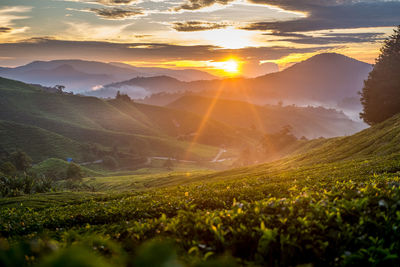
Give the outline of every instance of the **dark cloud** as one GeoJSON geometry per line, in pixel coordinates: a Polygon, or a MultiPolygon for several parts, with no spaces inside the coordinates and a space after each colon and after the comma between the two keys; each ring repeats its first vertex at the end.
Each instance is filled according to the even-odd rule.
{"type": "Polygon", "coordinates": [[[249,2],[257,4],[263,4],[276,6],[286,10],[297,11],[312,11],[319,8],[324,7],[330,7],[344,5],[349,5],[361,2],[376,2],[380,0],[248,0],[249,2]]]}
{"type": "MultiPolygon", "coordinates": [[[[269,30],[285,32],[301,32],[317,30],[357,28],[364,27],[378,27],[395,26],[400,23],[400,1],[396,0],[389,1],[387,0],[248,0],[249,3],[271,5],[276,6],[285,10],[304,12],[308,17],[293,20],[283,21],[266,21],[251,23],[241,28],[248,30],[261,30],[265,31],[269,30]]],[[[187,0],[174,10],[196,10],[216,4],[226,5],[234,0],[187,0]]]]}
{"type": "Polygon", "coordinates": [[[357,28],[366,27],[377,27],[394,26],[400,23],[400,1],[369,1],[365,2],[353,1],[337,1],[319,0],[315,1],[307,0],[292,1],[286,0],[251,0],[252,2],[257,3],[271,4],[276,5],[285,9],[301,11],[309,13],[307,17],[294,20],[284,21],[272,21],[251,23],[241,28],[248,30],[271,30],[281,32],[301,32],[319,30],[357,28]]]}
{"type": "Polygon", "coordinates": [[[106,19],[124,19],[140,15],[143,15],[144,13],[142,9],[132,8],[92,8],[88,10],[95,13],[99,16],[106,19]]]}
{"type": "Polygon", "coordinates": [[[109,6],[120,5],[128,5],[132,3],[137,2],[137,0],[95,0],[95,2],[105,5],[109,6]]]}
{"type": "MultiPolygon", "coordinates": [[[[265,4],[277,6],[284,9],[288,10],[307,11],[319,6],[333,6],[343,4],[351,4],[356,3],[361,1],[359,0],[248,0],[248,2],[258,4],[265,4]]],[[[196,10],[211,6],[215,4],[227,5],[235,0],[187,0],[174,10],[196,10]]],[[[366,1],[370,1],[372,2],[377,0],[363,0],[366,1]]]]}
{"type": "Polygon", "coordinates": [[[308,53],[321,51],[325,51],[330,48],[324,47],[301,48],[274,46],[276,47],[251,47],[239,49],[224,49],[220,47],[208,45],[200,45],[186,46],[155,43],[117,43],[101,42],[67,41],[58,40],[43,38],[36,38],[17,43],[6,43],[0,44],[0,57],[12,57],[16,60],[23,59],[28,61],[35,60],[70,59],[79,58],[85,60],[110,61],[159,61],[194,60],[221,60],[229,56],[234,55],[245,60],[272,60],[281,58],[287,56],[292,53],[308,53]]]}
{"type": "Polygon", "coordinates": [[[9,33],[12,29],[13,28],[5,27],[0,27],[0,33],[9,33]]]}
{"type": "Polygon", "coordinates": [[[133,2],[136,2],[136,0],[100,0],[100,2],[106,2],[112,4],[129,4],[133,2]]]}
{"type": "Polygon", "coordinates": [[[175,11],[184,10],[196,10],[211,6],[215,4],[218,4],[225,5],[233,1],[234,0],[189,0],[185,2],[178,7],[174,9],[175,11]]]}
{"type": "Polygon", "coordinates": [[[176,31],[186,32],[201,31],[208,30],[225,28],[230,25],[223,23],[215,23],[199,21],[188,21],[184,22],[177,22],[173,23],[173,29],[178,30],[176,31]]]}
{"type": "Polygon", "coordinates": [[[154,35],[148,34],[138,34],[133,36],[136,38],[145,38],[153,36],[154,35]]]}
{"type": "Polygon", "coordinates": [[[271,34],[265,34],[268,35],[278,36],[285,37],[294,37],[292,38],[279,39],[276,41],[284,41],[293,43],[304,44],[315,44],[319,45],[328,44],[357,43],[374,42],[381,41],[385,39],[383,33],[331,33],[322,35],[317,37],[303,34],[290,33],[280,32],[275,32],[271,34]]]}

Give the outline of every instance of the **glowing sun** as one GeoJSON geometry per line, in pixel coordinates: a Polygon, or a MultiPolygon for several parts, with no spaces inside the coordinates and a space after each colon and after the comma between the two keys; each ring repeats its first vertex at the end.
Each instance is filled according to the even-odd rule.
{"type": "Polygon", "coordinates": [[[222,67],[223,70],[228,73],[235,74],[239,72],[239,63],[236,61],[232,59],[221,63],[223,64],[222,67]]]}
{"type": "Polygon", "coordinates": [[[238,74],[240,71],[240,62],[234,59],[227,59],[229,60],[218,62],[212,62],[208,65],[211,65],[213,68],[221,70],[225,73],[233,76],[234,75],[238,74]]]}

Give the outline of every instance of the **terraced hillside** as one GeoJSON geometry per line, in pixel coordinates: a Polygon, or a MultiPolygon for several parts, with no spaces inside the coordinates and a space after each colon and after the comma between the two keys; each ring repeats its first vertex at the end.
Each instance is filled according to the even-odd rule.
{"type": "Polygon", "coordinates": [[[305,107],[270,105],[262,106],[251,104],[250,102],[230,100],[222,98],[215,100],[212,98],[195,95],[186,95],[167,105],[168,107],[195,113],[196,114],[202,116],[208,115],[212,119],[234,126],[250,129],[256,129],[262,132],[274,133],[284,126],[288,125],[292,126],[294,134],[299,137],[316,138],[321,136],[328,137],[332,137],[353,134],[365,128],[364,124],[350,120],[347,116],[342,113],[332,109],[328,109],[320,107],[305,107]]]}
{"type": "MultiPolygon", "coordinates": [[[[19,149],[27,151],[36,162],[49,157],[65,158],[66,156],[73,157],[79,161],[83,161],[87,158],[96,157],[96,155],[87,155],[89,151],[87,144],[96,144],[105,150],[109,150],[113,147],[119,147],[125,152],[130,151],[136,155],[177,156],[187,154],[190,140],[177,140],[178,135],[173,135],[164,128],[154,123],[151,116],[136,108],[135,104],[102,100],[96,98],[65,94],[48,93],[37,87],[14,81],[0,78],[0,118],[2,124],[13,125],[2,131],[0,147],[8,151],[19,149]],[[27,132],[32,133],[33,140],[28,139],[27,132]],[[22,131],[23,127],[28,132],[22,131]],[[37,149],[39,145],[42,149],[37,149]]],[[[219,148],[195,144],[189,156],[198,159],[211,159],[217,152],[219,148]]],[[[206,128],[208,135],[208,128],[212,129],[214,136],[219,134],[224,138],[229,134],[220,134],[233,132],[229,127],[219,124],[210,122],[206,128]]],[[[182,132],[186,134],[196,130],[201,122],[200,117],[191,115],[191,128],[182,127],[182,132]]],[[[176,111],[174,117],[170,116],[169,123],[173,124],[172,120],[175,116],[177,121],[182,121],[176,111]]],[[[236,135],[230,134],[230,140],[237,139],[236,135]]],[[[171,110],[166,110],[163,114],[168,114],[171,110]]],[[[211,142],[214,146],[219,142],[211,142]]],[[[151,110],[151,106],[146,109],[151,110]]]]}
{"type": "MultiPolygon", "coordinates": [[[[399,266],[400,238],[398,228],[400,224],[400,205],[400,153],[398,139],[400,128],[400,114],[380,124],[349,137],[313,141],[297,150],[297,155],[276,162],[220,172],[168,174],[144,177],[140,175],[123,179],[132,191],[121,193],[108,186],[104,179],[98,179],[99,192],[81,193],[64,192],[0,200],[0,233],[8,246],[2,246],[1,262],[21,260],[22,266],[28,262],[45,263],[56,263],[67,257],[72,261],[80,256],[79,249],[99,264],[118,266],[150,266],[166,264],[193,266],[230,266],[241,265],[262,266],[329,265],[352,266],[399,266]],[[48,252],[52,245],[61,248],[56,252],[48,252]],[[28,240],[37,240],[30,244],[28,240]]],[[[96,178],[85,180],[96,186],[96,178]]]]}

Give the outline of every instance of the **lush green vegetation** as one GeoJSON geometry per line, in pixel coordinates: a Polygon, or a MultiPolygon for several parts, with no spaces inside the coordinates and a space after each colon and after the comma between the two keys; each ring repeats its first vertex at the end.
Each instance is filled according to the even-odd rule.
{"type": "MultiPolygon", "coordinates": [[[[206,121],[197,115],[172,109],[136,104],[127,96],[119,94],[114,101],[42,91],[36,87],[0,78],[0,177],[0,266],[296,266],[300,265],[323,266],[400,266],[400,260],[400,114],[353,136],[318,140],[296,139],[288,127],[259,141],[259,126],[248,125],[243,130],[212,120],[206,121]],[[221,153],[227,158],[244,146],[252,146],[256,152],[262,150],[263,158],[273,159],[288,156],[277,161],[234,169],[224,169],[234,163],[233,159],[218,163],[221,153]],[[217,146],[231,148],[229,152],[217,146]]],[[[258,159],[250,160],[251,149],[244,149],[240,155],[248,164],[258,159]]],[[[241,120],[248,123],[246,114],[241,120]]]]}
{"type": "MultiPolygon", "coordinates": [[[[69,164],[69,163],[63,160],[52,158],[50,158],[46,160],[37,164],[32,167],[32,172],[36,173],[37,175],[41,175],[50,178],[54,180],[60,180],[67,179],[67,171],[69,164]]],[[[88,176],[100,176],[104,174],[104,172],[97,172],[85,167],[86,166],[81,166],[80,168],[83,176],[87,177],[88,176]]]]}
{"type": "Polygon", "coordinates": [[[373,69],[370,73],[368,78],[365,82],[361,95],[361,100],[364,109],[360,116],[365,122],[371,125],[381,122],[400,112],[400,99],[399,95],[400,85],[400,78],[398,74],[400,66],[400,25],[394,31],[393,35],[386,39],[382,48],[381,49],[381,53],[377,59],[373,69]]]}
{"type": "Polygon", "coordinates": [[[92,260],[85,265],[101,264],[119,266],[151,266],[155,264],[153,254],[161,255],[156,259],[165,264],[173,262],[191,266],[216,264],[291,266],[302,264],[325,265],[353,265],[398,266],[400,262],[400,211],[400,155],[397,148],[400,118],[398,116],[353,136],[334,139],[313,141],[297,150],[300,154],[275,162],[219,172],[204,171],[110,177],[84,178],[83,182],[96,192],[67,192],[39,194],[31,196],[0,200],[0,233],[2,237],[0,261],[5,262],[18,262],[22,265],[32,263],[53,265],[72,254],[79,258],[78,249],[92,260]],[[173,245],[160,243],[153,240],[167,240],[173,245]]]}
{"type": "MultiPolygon", "coordinates": [[[[37,87],[6,79],[0,77],[0,149],[9,152],[19,149],[26,151],[36,163],[51,157],[63,159],[72,158],[77,162],[85,162],[100,159],[108,155],[116,154],[125,165],[132,166],[141,162],[137,157],[154,156],[161,156],[186,157],[198,160],[210,160],[218,152],[218,148],[199,144],[192,145],[186,140],[177,140],[177,136],[171,134],[152,121],[152,117],[136,108],[134,103],[127,103],[119,100],[107,101],[91,97],[50,93],[41,90],[37,87]]],[[[172,126],[174,117],[178,122],[182,119],[171,114],[166,119],[172,126]]],[[[192,120],[200,124],[201,118],[192,115],[192,120]]],[[[214,129],[219,127],[215,122],[214,129]]],[[[186,132],[191,129],[181,129],[186,132]]],[[[166,113],[170,113],[167,109],[166,113]]]]}

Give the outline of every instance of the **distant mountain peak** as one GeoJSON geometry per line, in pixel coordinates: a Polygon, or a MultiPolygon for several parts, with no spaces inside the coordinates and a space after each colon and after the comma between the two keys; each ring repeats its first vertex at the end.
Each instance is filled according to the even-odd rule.
{"type": "Polygon", "coordinates": [[[64,64],[59,66],[53,69],[56,71],[75,71],[75,68],[71,67],[73,66],[66,64],[64,64]]]}
{"type": "Polygon", "coordinates": [[[297,64],[299,64],[308,62],[319,63],[317,62],[323,63],[340,62],[355,62],[362,63],[367,65],[371,65],[367,63],[366,63],[339,53],[322,53],[315,55],[297,64]]]}

